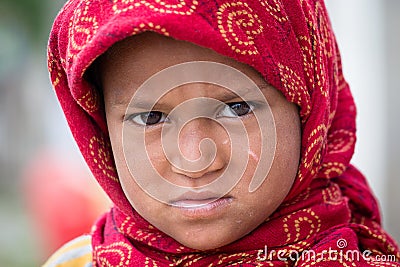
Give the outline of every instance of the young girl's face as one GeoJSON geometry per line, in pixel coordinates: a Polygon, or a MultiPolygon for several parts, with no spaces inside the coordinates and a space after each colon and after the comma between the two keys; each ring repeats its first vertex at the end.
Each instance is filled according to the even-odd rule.
{"type": "Polygon", "coordinates": [[[115,44],[101,60],[100,69],[108,127],[115,161],[120,182],[127,197],[134,209],[151,224],[184,245],[195,249],[204,250],[220,247],[239,239],[252,231],[270,216],[282,202],[289,190],[296,176],[300,154],[300,122],[297,107],[286,100],[282,94],[266,83],[256,71],[250,67],[205,48],[183,41],[179,41],[152,33],[144,33],[115,44]],[[135,173],[131,173],[126,162],[130,160],[125,158],[122,133],[124,127],[140,127],[144,129],[146,153],[136,153],[133,160],[148,157],[154,168],[163,178],[174,184],[193,188],[209,184],[220,176],[226,170],[231,158],[232,146],[243,145],[233,143],[225,129],[216,121],[205,118],[198,118],[190,121],[180,130],[178,140],[180,153],[190,161],[200,158],[199,143],[208,137],[215,145],[216,152],[214,160],[206,168],[196,171],[188,171],[178,168],[167,159],[163,150],[161,137],[163,125],[167,122],[167,115],[176,107],[186,101],[205,97],[218,100],[227,104],[220,117],[231,122],[238,121],[245,127],[248,139],[248,161],[243,174],[236,186],[221,198],[206,195],[197,197],[187,196],[173,203],[164,203],[157,200],[142,190],[134,178],[135,173]],[[163,96],[152,110],[126,113],[130,100],[142,83],[157,72],[180,63],[193,61],[208,61],[226,64],[244,73],[257,84],[268,103],[275,121],[276,133],[276,148],[273,162],[267,177],[256,191],[249,193],[249,186],[260,160],[263,138],[270,138],[260,134],[260,128],[253,111],[256,107],[222,87],[205,83],[193,83],[175,88],[163,96]]]}

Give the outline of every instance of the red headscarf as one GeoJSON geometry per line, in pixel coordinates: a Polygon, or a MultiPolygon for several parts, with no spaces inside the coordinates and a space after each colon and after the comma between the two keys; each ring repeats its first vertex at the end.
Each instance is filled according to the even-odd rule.
{"type": "Polygon", "coordinates": [[[323,1],[319,0],[274,0],[252,1],[220,0],[201,1],[193,0],[96,0],[90,1],[72,0],[67,2],[56,19],[50,37],[48,55],[49,68],[52,82],[73,134],[82,153],[97,180],[115,204],[114,208],[97,222],[92,235],[94,266],[312,266],[400,266],[394,262],[377,262],[382,255],[395,255],[397,262],[400,258],[399,250],[394,242],[381,228],[378,206],[364,178],[359,171],[349,164],[355,145],[355,122],[356,110],[349,87],[342,75],[340,56],[323,1]],[[267,82],[282,92],[287,100],[299,105],[302,124],[302,144],[301,161],[295,182],[284,203],[261,225],[250,234],[231,244],[212,251],[200,252],[183,246],[170,237],[157,230],[135,212],[122,191],[116,171],[109,140],[101,94],[85,77],[85,72],[96,58],[118,41],[144,31],[151,31],[213,49],[219,53],[251,66],[261,74],[267,82]],[[299,257],[296,261],[294,252],[302,253],[313,251],[317,257],[299,257]],[[270,253],[266,259],[262,259],[265,245],[270,253]],[[329,250],[335,250],[332,255],[328,256],[329,250]]]}

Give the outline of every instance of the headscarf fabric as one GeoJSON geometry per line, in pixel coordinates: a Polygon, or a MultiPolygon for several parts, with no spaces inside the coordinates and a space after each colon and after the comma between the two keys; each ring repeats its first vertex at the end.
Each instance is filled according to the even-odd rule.
{"type": "Polygon", "coordinates": [[[116,206],[100,218],[93,228],[92,239],[94,266],[352,266],[399,266],[400,253],[396,243],[382,230],[377,203],[362,174],[349,163],[354,151],[356,108],[348,85],[343,76],[340,56],[324,3],[320,0],[268,0],[256,1],[216,0],[205,1],[189,0],[69,0],[56,18],[50,35],[48,53],[48,66],[52,83],[74,137],[83,156],[95,177],[116,206]],[[183,246],[145,221],[131,206],[122,190],[116,171],[109,139],[101,90],[87,78],[87,71],[95,60],[117,42],[145,31],[150,31],[212,49],[221,54],[253,67],[270,84],[283,93],[287,100],[299,106],[302,134],[301,159],[296,179],[283,204],[263,223],[250,234],[226,246],[210,251],[197,251],[183,246]],[[390,256],[392,260],[382,261],[390,256]]]}

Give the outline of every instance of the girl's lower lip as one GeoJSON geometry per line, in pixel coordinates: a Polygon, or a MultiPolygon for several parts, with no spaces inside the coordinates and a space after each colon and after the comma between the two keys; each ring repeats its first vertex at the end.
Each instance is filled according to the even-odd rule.
{"type": "Polygon", "coordinates": [[[187,200],[175,202],[172,206],[178,209],[184,216],[192,218],[202,218],[209,217],[220,212],[225,208],[230,205],[233,199],[230,197],[223,197],[225,198],[220,198],[212,200],[208,199],[209,200],[187,200]]]}

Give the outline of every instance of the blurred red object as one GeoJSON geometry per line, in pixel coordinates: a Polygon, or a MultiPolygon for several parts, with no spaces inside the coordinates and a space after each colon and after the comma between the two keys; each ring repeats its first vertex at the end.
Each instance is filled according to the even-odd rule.
{"type": "Polygon", "coordinates": [[[23,175],[23,185],[22,190],[25,195],[26,202],[29,215],[32,219],[34,229],[44,253],[45,258],[66,242],[85,233],[89,233],[92,225],[98,217],[110,207],[109,200],[97,184],[88,169],[74,161],[65,158],[59,153],[47,150],[41,152],[32,159],[25,168],[23,175]]]}

